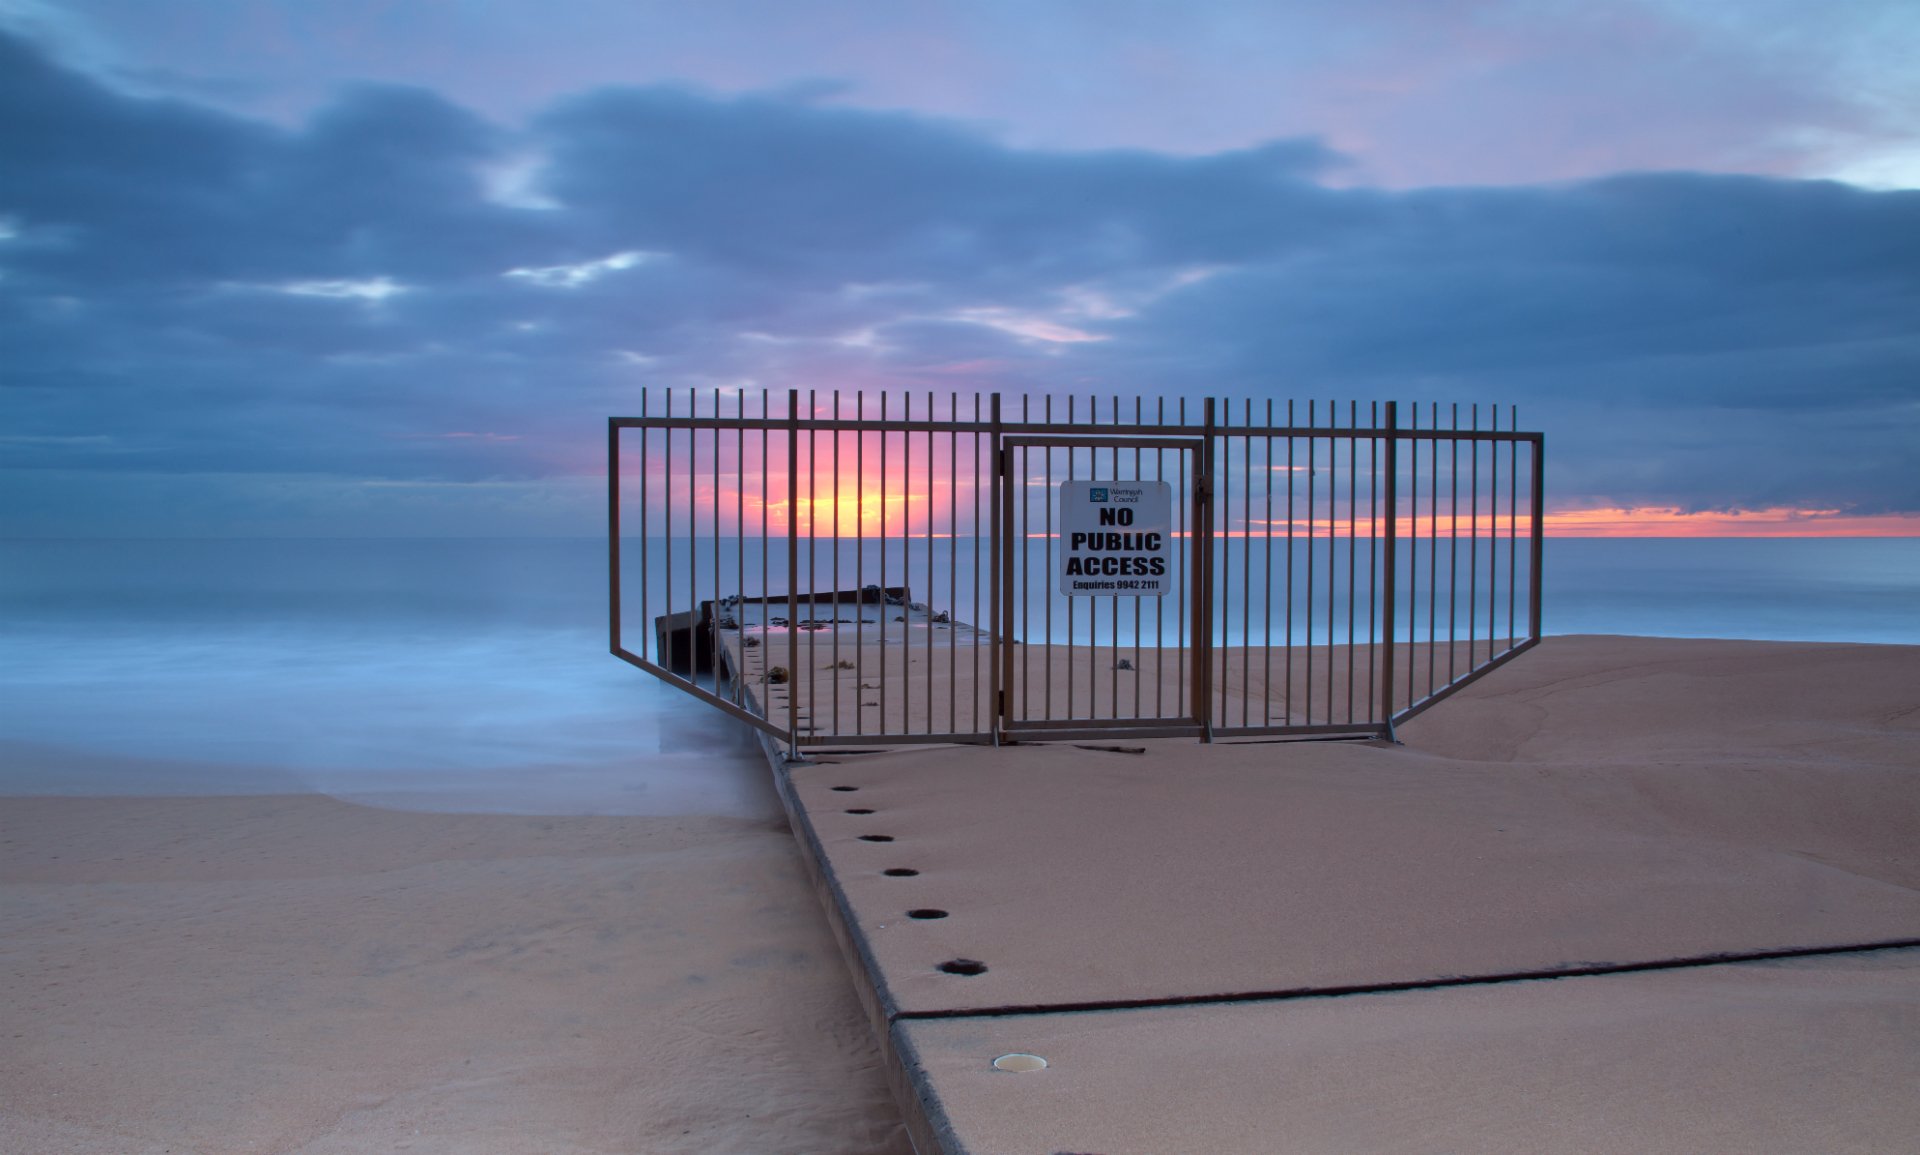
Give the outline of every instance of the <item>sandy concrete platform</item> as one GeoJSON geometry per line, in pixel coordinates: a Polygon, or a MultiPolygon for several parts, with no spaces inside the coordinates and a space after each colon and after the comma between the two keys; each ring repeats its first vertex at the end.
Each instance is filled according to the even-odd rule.
{"type": "MultiPolygon", "coordinates": [[[[1063,1147],[1008,1147],[937,1125],[969,1092],[981,1024],[1033,1023],[1035,1047],[1080,1037],[1082,1018],[1202,1046],[1210,1031],[1262,1050],[1269,1072],[1302,1060],[1281,1023],[1343,1007],[1399,1005],[1378,994],[1259,1003],[1253,999],[1615,968],[1920,940],[1920,648],[1559,637],[1404,727],[1402,747],[1377,742],[1203,744],[1179,740],[896,750],[789,767],[783,785],[881,1032],[922,1116],[914,1128],[924,1150],[1278,1150],[1220,1131],[1217,1142],[1117,1145],[1112,1129],[1063,1147]]],[[[1506,1013],[1508,992],[1602,983],[1598,977],[1394,994],[1412,1006],[1473,1006],[1505,1047],[1585,1048],[1577,1016],[1536,1036],[1506,1013]]],[[[1912,1016],[1911,966],[1903,961],[1889,977],[1835,979],[1912,1016]]],[[[1459,1136],[1532,1137],[1534,1149],[1582,1149],[1544,1139],[1525,1117],[1501,1108],[1459,1136]]],[[[1140,1057],[1140,1070],[1085,1092],[1090,1102],[1151,1104],[1125,1089],[1161,1062],[1140,1057]]],[[[1742,1018],[1745,1030],[1794,1045],[1786,1011],[1742,1018]]],[[[1682,980],[1613,975],[1606,990],[1686,990],[1682,980]]],[[[1140,1051],[1118,1045],[1087,1070],[1120,1070],[1140,1051]]],[[[1301,1135],[1345,1133],[1338,1109],[1301,1135]]],[[[1830,1068],[1836,1093],[1856,1094],[1855,1076],[1830,1068]]],[[[1712,999],[1701,998],[1702,1030],[1716,1030],[1712,999]]],[[[1626,1089],[1658,1090],[1651,1078],[1622,1075],[1626,1089]]],[[[1472,1050],[1474,1032],[1462,1029],[1445,1045],[1472,1050]]],[[[1187,1114],[1219,1124],[1218,1109],[1197,1105],[1187,1114]]],[[[1683,1015],[1659,1014],[1684,1040],[1683,1015]]],[[[1392,1146],[1329,1141],[1323,1149],[1392,1146]]]]}
{"type": "Polygon", "coordinates": [[[1907,950],[1647,973],[1293,1001],[1009,1017],[903,1021],[895,1025],[896,1045],[930,1091],[937,1130],[945,1150],[1020,1155],[1084,1152],[1123,1155],[1205,1152],[1894,1152],[1911,1150],[1920,1118],[1920,951],[1907,950]],[[1025,1074],[995,1070],[992,1060],[1010,1052],[1038,1054],[1050,1065],[1025,1074]]]}

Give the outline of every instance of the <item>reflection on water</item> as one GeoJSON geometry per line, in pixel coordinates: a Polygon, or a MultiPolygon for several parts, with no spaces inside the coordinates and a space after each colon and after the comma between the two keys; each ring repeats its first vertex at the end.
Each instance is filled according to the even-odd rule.
{"type": "MultiPolygon", "coordinates": [[[[314,790],[408,806],[548,812],[774,813],[760,752],[742,729],[606,654],[604,545],[597,541],[363,541],[4,542],[0,554],[0,792],[226,792],[314,790]]],[[[1920,539],[1768,541],[1550,540],[1545,602],[1548,631],[1920,643],[1920,539]]],[[[938,542],[929,585],[924,554],[898,556],[915,597],[970,620],[969,557],[938,542]]],[[[657,611],[665,575],[655,570],[649,597],[657,611]]],[[[637,589],[627,594],[632,627],[640,627],[637,589]]],[[[890,565],[887,584],[902,584],[903,571],[890,565]]]]}

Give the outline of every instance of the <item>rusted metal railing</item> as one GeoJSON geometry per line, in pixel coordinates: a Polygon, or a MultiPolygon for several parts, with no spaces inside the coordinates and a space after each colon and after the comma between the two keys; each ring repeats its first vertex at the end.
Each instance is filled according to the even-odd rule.
{"type": "Polygon", "coordinates": [[[1518,430],[1514,411],[1428,404],[1298,402],[829,393],[642,393],[640,415],[608,422],[611,652],[795,749],[821,745],[1004,741],[1014,737],[1392,735],[1394,727],[1536,643],[1540,635],[1543,436],[1518,430]],[[1163,503],[1167,525],[1089,534],[1068,529],[1086,494],[1163,503]],[[1081,563],[1153,579],[1077,580],[1068,576],[1081,563]],[[634,605],[648,628],[635,648],[626,644],[623,613],[634,605]],[[1082,556],[1107,546],[1135,551],[1120,562],[1082,556]]]}

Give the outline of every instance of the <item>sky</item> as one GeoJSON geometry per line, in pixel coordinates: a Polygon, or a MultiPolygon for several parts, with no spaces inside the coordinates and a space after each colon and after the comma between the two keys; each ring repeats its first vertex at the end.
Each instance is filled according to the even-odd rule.
{"type": "Polygon", "coordinates": [[[1908,2],[1127,2],[499,2],[0,0],[0,536],[593,535],[602,526],[604,418],[637,411],[639,390],[884,389],[1518,405],[1522,426],[1547,433],[1549,502],[1560,533],[1920,533],[1920,8],[1908,2]]]}

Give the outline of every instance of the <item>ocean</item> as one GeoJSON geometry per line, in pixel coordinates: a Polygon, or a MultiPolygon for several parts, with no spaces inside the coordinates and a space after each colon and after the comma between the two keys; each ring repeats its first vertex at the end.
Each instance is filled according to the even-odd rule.
{"type": "MultiPolygon", "coordinates": [[[[0,794],[321,793],[408,808],[547,813],[774,813],[757,745],[738,727],[607,654],[604,542],[596,539],[235,540],[16,540],[0,542],[0,794]]],[[[1549,539],[1543,595],[1546,632],[1920,644],[1920,539],[1549,539]]]]}

